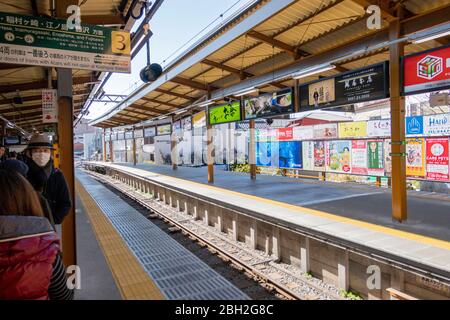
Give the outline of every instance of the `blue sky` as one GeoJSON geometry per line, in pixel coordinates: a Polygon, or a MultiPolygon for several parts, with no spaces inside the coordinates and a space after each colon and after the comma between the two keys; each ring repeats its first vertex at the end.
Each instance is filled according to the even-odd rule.
{"type": "MultiPolygon", "coordinates": [[[[162,5],[153,18],[150,23],[150,28],[153,33],[150,44],[151,56],[151,63],[160,63],[163,67],[169,62],[178,55],[184,51],[184,48],[168,59],[167,58],[199,32],[235,4],[235,6],[224,15],[223,19],[225,19],[244,5],[250,1],[248,0],[165,0],[162,5]],[[166,63],[163,62],[167,59],[166,63]]],[[[125,94],[130,93],[132,89],[142,84],[139,77],[139,72],[146,64],[146,53],[145,46],[132,62],[132,74],[113,74],[104,88],[106,93],[115,94],[125,94]]],[[[93,103],[90,108],[87,118],[94,119],[103,114],[113,107],[113,104],[104,105],[104,103],[93,103]]],[[[213,25],[206,32],[221,22],[222,17],[213,25]]]]}

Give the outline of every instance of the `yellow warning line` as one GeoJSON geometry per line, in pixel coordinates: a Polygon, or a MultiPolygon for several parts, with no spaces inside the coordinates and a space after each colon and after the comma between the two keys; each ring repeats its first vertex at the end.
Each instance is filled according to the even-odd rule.
{"type": "Polygon", "coordinates": [[[115,281],[124,300],[165,300],[164,296],[143,268],[114,227],[79,181],[77,179],[76,184],[77,193],[81,200],[85,208],[93,229],[95,235],[113,275],[115,281]]]}
{"type": "Polygon", "coordinates": [[[321,217],[371,230],[402,238],[445,249],[450,250],[450,242],[433,238],[412,233],[378,225],[345,217],[340,216],[336,214],[289,204],[287,203],[276,201],[238,192],[188,180],[178,178],[157,173],[140,169],[136,170],[141,170],[147,173],[149,172],[156,175],[199,186],[220,192],[253,200],[281,207],[301,213],[308,214],[321,217]]]}

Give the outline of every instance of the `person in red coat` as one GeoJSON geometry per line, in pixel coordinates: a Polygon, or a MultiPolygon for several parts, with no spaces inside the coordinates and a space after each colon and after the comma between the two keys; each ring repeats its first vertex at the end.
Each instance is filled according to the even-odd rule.
{"type": "Polygon", "coordinates": [[[73,299],[74,291],[69,289],[66,283],[67,279],[60,255],[60,243],[59,238],[48,219],[44,217],[41,205],[37,194],[25,178],[15,171],[0,170],[0,280],[0,299],[5,300],[54,300],[73,299]]]}

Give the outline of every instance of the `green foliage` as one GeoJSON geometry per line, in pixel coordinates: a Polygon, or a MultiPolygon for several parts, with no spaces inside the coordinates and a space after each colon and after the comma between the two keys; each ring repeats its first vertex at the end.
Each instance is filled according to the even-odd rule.
{"type": "Polygon", "coordinates": [[[342,297],[352,300],[363,300],[363,299],[360,295],[355,293],[351,291],[349,291],[341,290],[340,293],[342,297]]]}

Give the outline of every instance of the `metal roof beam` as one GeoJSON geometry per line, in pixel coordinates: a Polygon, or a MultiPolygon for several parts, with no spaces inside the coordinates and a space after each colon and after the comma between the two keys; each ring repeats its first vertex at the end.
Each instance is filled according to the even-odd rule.
{"type": "Polygon", "coordinates": [[[297,59],[302,56],[307,56],[310,54],[302,50],[297,47],[292,46],[281,41],[277,40],[273,37],[270,37],[258,32],[252,30],[252,31],[248,32],[247,35],[253,38],[264,42],[280,49],[288,53],[296,59],[297,59]]]}
{"type": "Polygon", "coordinates": [[[202,61],[202,63],[212,67],[226,71],[239,76],[242,79],[254,76],[254,75],[248,72],[241,70],[225,65],[226,64],[216,62],[211,60],[206,59],[202,61]]]}
{"type": "Polygon", "coordinates": [[[164,102],[157,100],[144,97],[140,98],[145,101],[150,102],[161,105],[164,105],[172,108],[176,108],[177,109],[181,107],[178,105],[173,104],[168,102],[164,102]]]}
{"type": "MultiPolygon", "coordinates": [[[[0,86],[0,93],[16,92],[17,90],[22,91],[40,89],[44,89],[48,87],[48,80],[41,80],[37,81],[25,83],[21,83],[8,85],[4,85],[0,86]]],[[[73,80],[73,85],[78,85],[96,83],[99,81],[95,81],[90,77],[74,77],[73,80]]],[[[54,87],[57,87],[57,80],[52,81],[54,87]]]]}
{"type": "Polygon", "coordinates": [[[136,110],[141,110],[153,113],[155,114],[164,115],[170,113],[167,111],[159,110],[155,108],[148,107],[144,105],[139,105],[135,104],[128,106],[136,110]]]}
{"type": "Polygon", "coordinates": [[[194,98],[181,94],[175,92],[162,89],[158,89],[160,88],[156,89],[153,91],[169,95],[180,98],[187,100],[191,102],[195,101],[195,98],[194,98]]]}

